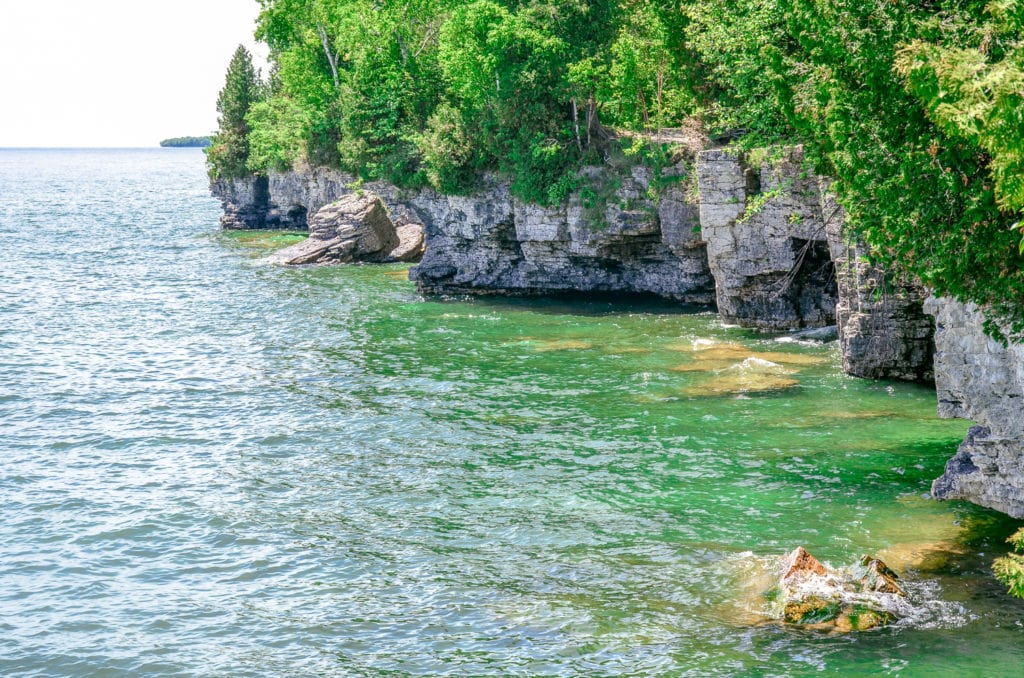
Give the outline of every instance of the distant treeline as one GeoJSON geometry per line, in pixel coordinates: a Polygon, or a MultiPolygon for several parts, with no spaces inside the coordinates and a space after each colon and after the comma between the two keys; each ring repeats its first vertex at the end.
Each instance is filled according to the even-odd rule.
{"type": "Polygon", "coordinates": [[[167,139],[160,142],[160,147],[173,147],[177,148],[184,147],[193,147],[204,148],[209,147],[212,143],[212,138],[208,136],[186,136],[167,139]]]}

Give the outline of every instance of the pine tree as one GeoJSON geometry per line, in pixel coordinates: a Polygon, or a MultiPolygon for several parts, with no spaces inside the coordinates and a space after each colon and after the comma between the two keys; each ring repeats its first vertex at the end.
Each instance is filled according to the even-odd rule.
{"type": "Polygon", "coordinates": [[[247,166],[249,151],[248,139],[250,128],[246,118],[252,105],[260,100],[263,89],[259,74],[253,65],[251,55],[245,47],[240,45],[235,52],[228,67],[225,84],[218,97],[219,128],[207,153],[211,178],[235,178],[245,176],[249,173],[247,166]]]}

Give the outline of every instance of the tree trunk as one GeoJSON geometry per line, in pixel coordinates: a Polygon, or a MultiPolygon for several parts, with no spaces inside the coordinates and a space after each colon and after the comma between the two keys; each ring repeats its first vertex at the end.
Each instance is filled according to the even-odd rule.
{"type": "Polygon", "coordinates": [[[328,61],[331,69],[334,86],[336,91],[340,89],[340,83],[337,65],[338,58],[337,54],[332,54],[328,37],[325,29],[322,25],[318,24],[317,29],[328,61]]]}
{"type": "MultiPolygon", "coordinates": [[[[575,136],[578,149],[581,155],[583,154],[583,149],[580,130],[577,102],[574,97],[571,101],[575,136]]],[[[589,139],[588,144],[589,146],[589,139]]]]}

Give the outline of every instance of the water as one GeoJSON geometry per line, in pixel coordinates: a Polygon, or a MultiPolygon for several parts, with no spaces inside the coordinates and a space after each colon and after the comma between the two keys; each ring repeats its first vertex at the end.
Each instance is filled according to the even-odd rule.
{"type": "Polygon", "coordinates": [[[259,264],[261,238],[217,233],[218,204],[208,196],[199,151],[166,149],[139,151],[0,151],[0,507],[0,675],[90,676],[609,675],[1017,675],[1024,656],[1024,604],[1006,598],[987,570],[1014,525],[983,509],[922,498],[968,426],[934,418],[934,393],[914,386],[871,383],[843,377],[835,348],[785,344],[664,305],[602,301],[422,299],[396,266],[289,270],[259,264]],[[754,623],[748,569],[799,544],[839,566],[870,552],[901,554],[930,541],[960,544],[961,554],[907,576],[920,613],[912,622],[856,636],[832,636],[754,623]],[[789,352],[821,359],[820,364],[768,367],[769,376],[799,382],[791,388],[759,394],[703,396],[714,373],[687,371],[711,340],[721,352],[789,352]]]}

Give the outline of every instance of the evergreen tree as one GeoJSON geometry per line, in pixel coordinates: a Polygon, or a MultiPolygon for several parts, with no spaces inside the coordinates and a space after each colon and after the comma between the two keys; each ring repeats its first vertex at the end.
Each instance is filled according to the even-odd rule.
{"type": "Polygon", "coordinates": [[[228,67],[225,84],[218,97],[219,128],[207,153],[211,178],[236,178],[248,175],[249,139],[250,128],[247,117],[251,107],[260,100],[263,87],[258,72],[253,66],[251,54],[245,47],[240,45],[235,52],[228,67]]]}

